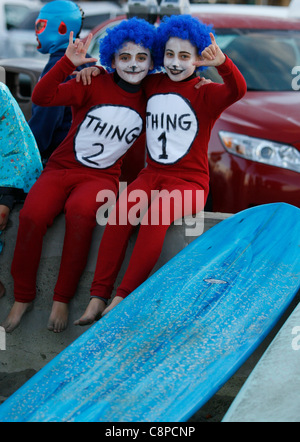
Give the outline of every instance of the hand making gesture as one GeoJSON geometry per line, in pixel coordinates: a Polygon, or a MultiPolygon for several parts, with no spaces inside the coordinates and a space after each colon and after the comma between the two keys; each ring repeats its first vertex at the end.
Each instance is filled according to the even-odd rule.
{"type": "Polygon", "coordinates": [[[198,67],[203,66],[212,66],[216,67],[221,65],[225,62],[226,58],[224,54],[221,50],[217,44],[214,36],[213,33],[210,33],[212,44],[205,48],[203,51],[201,55],[201,59],[197,62],[194,64],[198,67]]]}
{"type": "Polygon", "coordinates": [[[83,64],[95,62],[97,62],[97,59],[93,58],[86,58],[86,55],[92,38],[92,34],[89,34],[85,43],[78,38],[73,42],[73,40],[74,34],[72,30],[70,33],[69,40],[69,44],[66,50],[66,55],[69,59],[75,66],[79,66],[83,64]]]}

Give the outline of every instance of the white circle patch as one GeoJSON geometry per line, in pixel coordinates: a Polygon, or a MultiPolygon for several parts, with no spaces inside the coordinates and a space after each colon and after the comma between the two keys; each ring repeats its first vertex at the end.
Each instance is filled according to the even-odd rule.
{"type": "Polygon", "coordinates": [[[153,161],[168,165],[174,164],[182,159],[190,150],[198,133],[198,120],[194,111],[187,99],[177,94],[170,93],[168,94],[159,94],[152,96],[149,100],[147,105],[146,122],[147,144],[148,153],[153,161]]]}
{"type": "Polygon", "coordinates": [[[89,167],[103,169],[108,168],[115,164],[127,151],[141,134],[143,126],[143,120],[137,111],[127,107],[115,105],[105,105],[94,106],[87,113],[83,121],[78,128],[74,141],[74,149],[77,160],[84,165],[89,167]]]}

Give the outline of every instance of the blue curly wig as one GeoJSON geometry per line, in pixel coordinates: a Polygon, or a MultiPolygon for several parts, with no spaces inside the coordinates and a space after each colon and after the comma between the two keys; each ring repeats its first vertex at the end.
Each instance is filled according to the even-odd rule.
{"type": "Polygon", "coordinates": [[[156,41],[156,28],[143,19],[131,18],[131,19],[122,21],[119,25],[107,31],[107,35],[100,43],[100,61],[103,66],[106,67],[107,71],[111,72],[116,71],[111,66],[115,53],[127,42],[133,42],[150,50],[154,64],[154,68],[152,72],[157,68],[153,52],[156,41]]]}
{"type": "MultiPolygon", "coordinates": [[[[163,66],[164,55],[166,43],[170,38],[175,37],[185,40],[189,40],[195,48],[196,46],[199,56],[205,48],[211,44],[210,32],[213,32],[213,26],[205,24],[196,18],[189,15],[174,15],[170,17],[165,16],[162,21],[157,31],[157,41],[155,51],[155,57],[158,65],[163,66]]],[[[196,70],[202,70],[206,69],[205,67],[201,67],[196,70]]]]}

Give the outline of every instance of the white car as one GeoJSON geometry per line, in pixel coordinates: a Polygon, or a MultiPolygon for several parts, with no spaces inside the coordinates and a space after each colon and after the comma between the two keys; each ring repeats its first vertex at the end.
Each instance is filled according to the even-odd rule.
{"type": "Polygon", "coordinates": [[[289,12],[289,16],[292,17],[296,18],[300,18],[300,0],[291,0],[290,4],[288,8],[289,12]]]}
{"type": "Polygon", "coordinates": [[[212,13],[230,14],[234,15],[234,14],[247,16],[258,16],[256,15],[265,16],[269,16],[281,18],[287,18],[289,15],[289,8],[285,6],[256,5],[254,4],[248,5],[244,4],[214,3],[205,4],[199,3],[201,4],[191,4],[190,8],[191,14],[212,13]]]}
{"type": "Polygon", "coordinates": [[[6,48],[7,48],[7,42],[9,34],[13,29],[17,28],[30,12],[36,10],[42,6],[42,3],[38,0],[0,0],[0,58],[3,58],[8,55],[6,48]]]}
{"type": "Polygon", "coordinates": [[[36,9],[41,7],[42,3],[37,0],[0,0],[0,34],[1,36],[7,33],[8,30],[16,28],[24,19],[29,12],[36,9]]]}
{"type": "MultiPolygon", "coordinates": [[[[46,4],[44,3],[39,3],[35,8],[33,7],[31,11],[17,27],[9,31],[2,54],[0,50],[0,58],[23,57],[30,57],[47,60],[49,55],[40,54],[37,50],[37,44],[35,32],[35,22],[39,14],[40,9],[46,4]]],[[[116,3],[108,1],[103,1],[99,2],[86,2],[78,3],[84,11],[85,17],[81,34],[82,38],[86,36],[89,32],[93,28],[104,21],[115,17],[123,13],[123,9],[116,3]]],[[[23,0],[28,4],[34,3],[34,0],[23,0]]]]}

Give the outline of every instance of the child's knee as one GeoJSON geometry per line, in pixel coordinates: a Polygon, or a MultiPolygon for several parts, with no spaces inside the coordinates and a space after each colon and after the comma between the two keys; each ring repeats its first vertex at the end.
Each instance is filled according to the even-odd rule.
{"type": "Polygon", "coordinates": [[[26,226],[31,229],[37,227],[43,228],[44,226],[46,229],[49,223],[49,218],[39,211],[38,206],[36,209],[32,210],[25,205],[21,210],[19,216],[19,224],[25,226],[26,226]]]}
{"type": "Polygon", "coordinates": [[[96,224],[96,213],[95,208],[87,207],[83,208],[77,207],[78,208],[74,208],[70,207],[65,213],[65,218],[67,227],[68,226],[72,225],[72,226],[77,228],[78,229],[82,229],[86,227],[91,228],[95,226],[96,224]]]}

